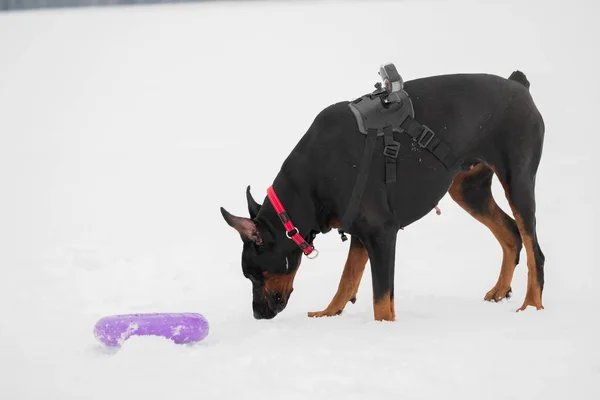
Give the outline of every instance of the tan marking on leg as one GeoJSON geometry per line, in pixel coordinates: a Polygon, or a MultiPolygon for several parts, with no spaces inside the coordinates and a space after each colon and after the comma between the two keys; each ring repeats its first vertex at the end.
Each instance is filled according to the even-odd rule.
{"type": "Polygon", "coordinates": [[[481,222],[490,229],[502,247],[503,253],[503,257],[501,269],[496,285],[485,295],[485,300],[489,300],[499,301],[506,296],[510,289],[516,265],[517,251],[517,243],[509,226],[506,225],[503,212],[493,199],[490,199],[490,215],[485,217],[481,218],[481,222]]]}
{"type": "Polygon", "coordinates": [[[503,251],[503,259],[500,273],[496,284],[484,297],[486,301],[499,301],[507,296],[510,289],[516,264],[517,243],[510,228],[506,223],[505,214],[495,201],[491,195],[491,191],[488,205],[489,213],[484,215],[475,212],[464,200],[462,192],[462,185],[465,179],[469,176],[480,172],[484,169],[489,167],[483,164],[479,164],[471,167],[470,171],[460,173],[455,179],[449,191],[449,193],[455,202],[476,219],[487,227],[493,234],[501,246],[503,251]]]}
{"type": "Polygon", "coordinates": [[[535,255],[531,236],[525,232],[525,225],[520,215],[515,208],[511,200],[510,192],[504,182],[500,181],[503,187],[508,202],[513,214],[525,248],[527,257],[528,275],[528,282],[526,296],[523,305],[516,311],[521,311],[530,306],[534,306],[538,310],[543,309],[541,294],[541,289],[537,280],[535,255]]]}
{"type": "Polygon", "coordinates": [[[368,260],[368,254],[366,249],[362,243],[356,241],[350,247],[347,260],[344,269],[341,279],[339,283],[337,292],[325,310],[318,312],[309,312],[308,317],[318,317],[339,315],[345,307],[348,301],[355,300],[358,289],[364,272],[365,266],[368,260]]]}
{"type": "Polygon", "coordinates": [[[526,250],[527,257],[528,275],[527,291],[523,305],[516,311],[524,311],[528,306],[532,306],[539,310],[543,309],[541,289],[538,282],[537,277],[536,263],[532,237],[525,232],[523,221],[519,214],[514,211],[515,215],[515,219],[520,230],[524,246],[526,250]]]}
{"type": "Polygon", "coordinates": [[[395,321],[394,302],[391,298],[390,293],[388,292],[378,301],[374,299],[374,319],[378,321],[395,321]]]}

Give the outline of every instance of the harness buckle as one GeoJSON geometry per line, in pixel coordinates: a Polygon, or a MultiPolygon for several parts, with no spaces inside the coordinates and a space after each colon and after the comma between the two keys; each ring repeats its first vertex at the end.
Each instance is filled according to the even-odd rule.
{"type": "Polygon", "coordinates": [[[423,125],[423,130],[419,136],[417,140],[418,145],[422,148],[424,148],[428,146],[435,136],[435,133],[429,128],[425,125],[423,125]]]}
{"type": "Polygon", "coordinates": [[[399,154],[400,148],[400,143],[398,142],[392,142],[394,143],[385,146],[383,150],[383,154],[388,157],[397,158],[399,154]]]}
{"type": "Polygon", "coordinates": [[[291,231],[286,231],[286,234],[287,238],[291,240],[294,235],[298,234],[298,229],[294,226],[291,231]]]}

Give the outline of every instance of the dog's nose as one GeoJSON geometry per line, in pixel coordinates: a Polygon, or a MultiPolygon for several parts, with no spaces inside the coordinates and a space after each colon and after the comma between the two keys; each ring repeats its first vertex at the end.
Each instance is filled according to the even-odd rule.
{"type": "Polygon", "coordinates": [[[273,310],[269,305],[265,303],[261,303],[253,302],[253,312],[254,318],[258,320],[261,319],[271,319],[275,317],[278,312],[277,310],[273,310]]]}
{"type": "Polygon", "coordinates": [[[269,310],[268,312],[263,311],[259,311],[261,312],[255,310],[253,313],[255,319],[259,320],[264,319],[271,319],[275,317],[277,313],[273,311],[269,310]]]}

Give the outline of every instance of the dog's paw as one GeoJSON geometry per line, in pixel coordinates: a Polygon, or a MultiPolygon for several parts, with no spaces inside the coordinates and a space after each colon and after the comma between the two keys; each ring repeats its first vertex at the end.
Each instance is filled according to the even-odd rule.
{"type": "Polygon", "coordinates": [[[498,302],[505,298],[508,299],[511,297],[512,293],[512,289],[511,287],[505,288],[500,288],[496,286],[493,286],[495,287],[488,291],[484,298],[487,301],[494,302],[498,302]]]}
{"type": "Polygon", "coordinates": [[[536,310],[543,310],[544,308],[544,306],[540,303],[529,302],[526,300],[520,308],[516,310],[517,312],[524,311],[527,307],[531,306],[536,308],[536,310]]]}
{"type": "Polygon", "coordinates": [[[516,311],[518,312],[524,310],[530,306],[534,307],[538,310],[543,310],[544,306],[542,304],[541,291],[538,287],[533,289],[528,289],[523,305],[516,311]]]}
{"type": "Polygon", "coordinates": [[[326,317],[341,315],[342,311],[343,310],[332,311],[327,309],[319,312],[308,312],[308,317],[313,318],[326,317]]]}

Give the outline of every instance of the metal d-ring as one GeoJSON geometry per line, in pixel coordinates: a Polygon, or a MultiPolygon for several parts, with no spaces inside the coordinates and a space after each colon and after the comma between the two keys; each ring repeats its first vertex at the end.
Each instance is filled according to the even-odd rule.
{"type": "Polygon", "coordinates": [[[306,254],[306,257],[310,259],[314,259],[319,255],[319,251],[315,248],[313,248],[312,252],[310,254],[306,254]]]}

